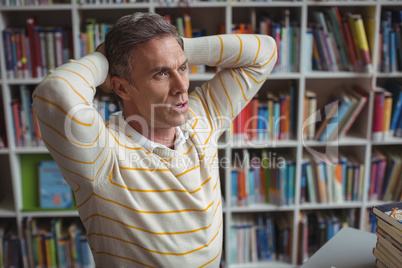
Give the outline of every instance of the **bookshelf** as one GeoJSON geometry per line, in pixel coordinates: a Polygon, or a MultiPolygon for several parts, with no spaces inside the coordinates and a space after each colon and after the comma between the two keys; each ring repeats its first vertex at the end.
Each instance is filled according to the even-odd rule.
{"type": "MultiPolygon", "coordinates": [[[[221,168],[222,193],[225,198],[224,215],[224,256],[226,267],[295,267],[299,264],[298,247],[301,232],[299,229],[300,213],[315,211],[333,210],[340,213],[356,209],[357,227],[363,230],[367,228],[368,208],[382,201],[369,201],[367,191],[363,191],[360,200],[337,203],[300,203],[303,154],[310,150],[325,152],[326,148],[336,148],[342,153],[356,155],[366,168],[363,179],[363,189],[368,189],[370,178],[367,170],[371,163],[371,153],[376,148],[395,148],[401,152],[402,146],[402,138],[393,137],[378,141],[372,141],[371,134],[374,111],[374,93],[369,90],[377,86],[384,86],[387,80],[402,82],[402,71],[384,72],[376,68],[379,61],[379,47],[378,41],[383,10],[402,10],[402,2],[387,0],[312,1],[308,0],[292,1],[260,1],[256,2],[220,1],[190,1],[186,4],[152,0],[134,3],[115,3],[111,0],[104,3],[100,0],[93,4],[62,0],[54,4],[30,5],[20,5],[30,1],[19,1],[19,5],[2,5],[0,13],[0,31],[9,28],[24,28],[26,19],[34,15],[38,18],[38,25],[46,27],[58,26],[71,30],[73,52],[71,58],[80,58],[81,48],[80,35],[86,19],[93,18],[100,22],[111,23],[123,15],[138,11],[147,11],[169,14],[173,18],[189,12],[191,16],[193,28],[204,29],[207,35],[218,34],[224,25],[226,33],[230,32],[232,24],[250,23],[253,27],[263,15],[269,15],[274,21],[279,22],[284,19],[284,11],[288,9],[290,21],[299,27],[301,33],[305,33],[310,24],[314,21],[313,13],[336,5],[343,12],[361,13],[375,30],[368,35],[373,69],[369,72],[327,71],[308,71],[303,63],[306,61],[307,38],[305,34],[300,34],[296,45],[301,50],[294,56],[296,60],[293,67],[278,66],[261,89],[262,93],[282,91],[291,81],[296,89],[295,106],[299,112],[295,112],[295,125],[293,136],[289,139],[272,142],[262,141],[250,143],[236,142],[229,133],[225,133],[219,146],[219,154],[220,158],[233,159],[234,154],[241,153],[245,150],[258,153],[264,149],[275,152],[279,155],[291,153],[295,159],[294,203],[290,205],[257,204],[248,206],[230,206],[231,188],[231,163],[226,163],[226,168],[221,168]],[[317,96],[317,107],[322,107],[330,94],[339,87],[358,84],[367,91],[369,98],[347,136],[338,141],[323,142],[315,140],[303,140],[303,123],[304,97],[307,90],[313,91],[317,96]],[[277,217],[286,216],[291,230],[291,246],[289,258],[284,261],[262,261],[251,263],[232,263],[230,231],[237,217],[254,218],[260,213],[277,217]]],[[[0,168],[2,175],[0,182],[2,197],[0,204],[0,222],[18,226],[18,236],[23,238],[23,221],[29,218],[45,218],[60,217],[73,218],[79,216],[75,210],[44,211],[39,208],[35,197],[37,181],[34,162],[50,158],[45,147],[16,147],[16,136],[13,129],[13,114],[10,104],[20,85],[33,86],[39,83],[42,78],[18,78],[10,79],[7,74],[4,43],[0,41],[0,85],[6,134],[7,146],[0,150],[0,168]]],[[[209,73],[190,74],[190,88],[211,78],[213,74],[209,73]]],[[[14,1],[0,1],[0,5],[6,3],[14,1]]]]}

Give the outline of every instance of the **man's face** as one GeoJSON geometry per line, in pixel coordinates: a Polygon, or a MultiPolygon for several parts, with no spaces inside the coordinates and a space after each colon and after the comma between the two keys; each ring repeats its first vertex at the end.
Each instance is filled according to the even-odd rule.
{"type": "Polygon", "coordinates": [[[152,40],[140,47],[135,48],[133,59],[133,71],[131,75],[130,99],[124,102],[125,109],[129,111],[127,116],[135,114],[143,118],[148,125],[148,130],[156,129],[171,128],[184,124],[188,115],[188,93],[189,81],[187,73],[187,59],[181,47],[173,37],[164,37],[164,38],[152,40]]]}

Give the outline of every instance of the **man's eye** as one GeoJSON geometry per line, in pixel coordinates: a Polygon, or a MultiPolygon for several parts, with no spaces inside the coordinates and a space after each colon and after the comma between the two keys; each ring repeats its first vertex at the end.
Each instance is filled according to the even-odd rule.
{"type": "Polygon", "coordinates": [[[166,73],[162,71],[158,73],[157,72],[157,76],[162,76],[166,75],[166,73]]]}
{"type": "Polygon", "coordinates": [[[184,65],[180,67],[180,71],[184,72],[185,70],[186,72],[187,67],[188,66],[184,65]]]}

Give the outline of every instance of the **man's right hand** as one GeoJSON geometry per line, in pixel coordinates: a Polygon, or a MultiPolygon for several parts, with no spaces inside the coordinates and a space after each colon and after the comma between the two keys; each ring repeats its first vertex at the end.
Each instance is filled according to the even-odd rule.
{"type": "MultiPolygon", "coordinates": [[[[113,89],[111,83],[111,76],[109,71],[108,74],[103,84],[99,85],[98,87],[104,91],[106,93],[112,93],[113,91],[113,89]]],[[[105,44],[103,43],[97,47],[96,52],[102,53],[105,57],[106,56],[105,51],[105,44]]]]}

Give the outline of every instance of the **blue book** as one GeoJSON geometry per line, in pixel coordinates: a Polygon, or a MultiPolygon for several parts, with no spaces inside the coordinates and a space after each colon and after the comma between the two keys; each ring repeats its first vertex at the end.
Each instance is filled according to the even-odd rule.
{"type": "Polygon", "coordinates": [[[290,161],[290,162],[288,165],[288,182],[289,180],[288,187],[288,205],[293,205],[294,203],[294,197],[295,179],[295,163],[294,161],[290,161]]]}
{"type": "Polygon", "coordinates": [[[394,136],[398,137],[402,137],[402,115],[401,113],[398,119],[398,121],[395,128],[394,135],[394,136]]]}
{"type": "Polygon", "coordinates": [[[386,72],[386,73],[390,71],[390,47],[390,40],[389,36],[390,28],[387,21],[382,21],[383,35],[383,43],[384,41],[383,50],[383,59],[382,72],[386,72]]]}
{"type": "Polygon", "coordinates": [[[260,141],[265,141],[266,139],[269,127],[268,122],[268,113],[269,113],[268,109],[267,104],[259,104],[258,107],[258,122],[257,120],[258,135],[257,139],[260,141]]]}
{"type": "Polygon", "coordinates": [[[2,33],[3,35],[4,53],[5,55],[6,69],[8,76],[9,79],[13,79],[15,77],[14,73],[13,62],[12,45],[11,42],[12,30],[10,29],[4,29],[2,33]]]}
{"type": "Polygon", "coordinates": [[[398,120],[400,116],[402,108],[402,85],[396,82],[391,80],[387,80],[385,87],[386,90],[392,93],[393,98],[392,105],[391,119],[390,130],[390,137],[391,135],[392,137],[395,132],[397,126],[398,120]]]}
{"type": "Polygon", "coordinates": [[[341,101],[338,111],[337,115],[331,118],[328,124],[319,138],[319,140],[323,141],[327,141],[328,137],[330,137],[334,131],[338,131],[338,127],[340,122],[345,116],[351,107],[353,103],[347,95],[343,93],[339,94],[340,103],[341,101]]]}
{"type": "Polygon", "coordinates": [[[279,101],[275,101],[274,104],[274,140],[279,140],[280,130],[280,126],[281,122],[280,117],[280,105],[279,101]]]}
{"type": "Polygon", "coordinates": [[[390,33],[390,37],[389,35],[390,41],[390,48],[389,46],[390,52],[390,70],[391,72],[395,72],[397,71],[396,52],[396,35],[394,30],[391,30],[390,33]]]}
{"type": "Polygon", "coordinates": [[[301,168],[301,197],[300,202],[301,204],[305,203],[306,199],[306,188],[307,184],[306,173],[306,169],[307,163],[305,162],[303,162],[301,168]]]}
{"type": "Polygon", "coordinates": [[[295,85],[292,83],[290,86],[290,99],[291,103],[290,110],[290,138],[294,137],[296,133],[295,132],[295,114],[296,102],[295,85]]]}
{"type": "Polygon", "coordinates": [[[279,180],[282,181],[282,189],[280,189],[281,197],[279,205],[287,205],[288,203],[288,191],[289,183],[288,164],[285,160],[283,163],[283,167],[282,168],[278,168],[280,169],[280,173],[282,176],[283,177],[279,180]]]}
{"type": "Polygon", "coordinates": [[[72,208],[72,192],[70,187],[64,179],[57,164],[53,161],[43,161],[39,163],[39,176],[40,198],[40,208],[72,208]]]}
{"type": "Polygon", "coordinates": [[[232,170],[231,173],[232,185],[231,185],[232,190],[231,201],[231,206],[236,206],[237,204],[237,189],[238,171],[236,170],[232,170]]]}
{"type": "Polygon", "coordinates": [[[266,235],[265,234],[265,230],[263,222],[263,215],[262,213],[258,213],[258,230],[259,252],[259,259],[261,260],[265,260],[266,258],[266,252],[267,252],[265,240],[266,235]]]}
{"type": "Polygon", "coordinates": [[[315,203],[317,202],[316,193],[316,187],[314,181],[314,177],[312,167],[310,162],[306,161],[305,163],[306,165],[306,169],[307,187],[309,199],[310,204],[311,203],[315,203]]]}
{"type": "Polygon", "coordinates": [[[276,251],[277,253],[276,246],[275,227],[271,217],[269,215],[266,219],[266,226],[268,239],[267,240],[268,243],[267,254],[268,255],[266,259],[267,260],[273,259],[272,256],[276,256],[276,251]]]}

